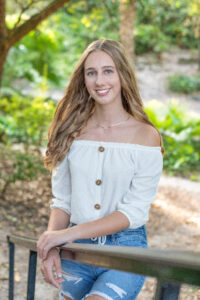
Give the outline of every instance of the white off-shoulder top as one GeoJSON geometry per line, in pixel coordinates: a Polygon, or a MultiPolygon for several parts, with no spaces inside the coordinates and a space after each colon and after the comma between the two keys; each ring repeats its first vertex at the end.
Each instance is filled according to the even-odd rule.
{"type": "Polygon", "coordinates": [[[129,228],[136,228],[145,224],[148,219],[149,209],[152,202],[155,198],[163,166],[163,160],[161,151],[161,147],[146,146],[137,144],[110,142],[105,142],[89,140],[74,140],[69,151],[62,161],[57,165],[52,174],[52,192],[54,196],[52,200],[51,208],[60,208],[70,215],[70,222],[79,224],[96,220],[112,213],[112,212],[119,211],[127,217],[130,223],[129,228]]]}

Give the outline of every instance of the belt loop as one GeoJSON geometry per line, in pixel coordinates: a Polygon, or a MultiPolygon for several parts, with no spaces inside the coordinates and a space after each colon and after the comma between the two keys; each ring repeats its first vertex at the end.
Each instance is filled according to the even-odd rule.
{"type": "Polygon", "coordinates": [[[106,243],[106,236],[107,235],[98,237],[98,244],[103,245],[106,243]]]}
{"type": "Polygon", "coordinates": [[[96,241],[98,238],[98,244],[100,245],[104,245],[106,242],[106,238],[107,240],[106,234],[105,236],[95,237],[91,238],[92,241],[96,241]]]}

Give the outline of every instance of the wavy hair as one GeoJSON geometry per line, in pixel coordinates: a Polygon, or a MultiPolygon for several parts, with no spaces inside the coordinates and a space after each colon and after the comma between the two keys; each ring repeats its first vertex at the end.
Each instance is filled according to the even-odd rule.
{"type": "MultiPolygon", "coordinates": [[[[121,81],[121,87],[122,103],[125,110],[135,118],[154,127],[160,133],[156,127],[150,121],[144,110],[142,100],[140,96],[135,75],[127,54],[122,44],[114,40],[106,39],[101,39],[93,42],[85,49],[72,74],[64,96],[58,104],[54,116],[53,120],[48,132],[48,141],[46,153],[44,159],[44,163],[47,168],[51,170],[55,167],[58,162],[62,160],[69,151],[73,140],[78,136],[80,132],[94,112],[95,108],[95,102],[90,96],[85,85],[84,78],[84,63],[90,53],[100,50],[105,52],[113,59],[121,81]]],[[[162,153],[164,154],[163,144],[161,134],[160,136],[160,142],[162,153]]]]}

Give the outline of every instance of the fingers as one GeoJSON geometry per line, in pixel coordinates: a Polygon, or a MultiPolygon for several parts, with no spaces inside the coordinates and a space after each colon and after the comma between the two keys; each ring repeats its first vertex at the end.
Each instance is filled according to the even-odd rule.
{"type": "Polygon", "coordinates": [[[47,259],[48,260],[44,260],[41,264],[41,266],[40,268],[43,275],[44,279],[47,283],[51,284],[60,290],[61,284],[64,280],[62,277],[62,272],[60,258],[58,253],[56,249],[53,249],[47,259]],[[54,268],[56,272],[56,278],[54,275],[54,268]]]}
{"type": "Polygon", "coordinates": [[[37,243],[37,247],[38,255],[41,260],[45,260],[47,257],[48,252],[53,246],[53,242],[51,238],[50,240],[50,234],[48,232],[44,232],[39,239],[37,243]]]}
{"type": "Polygon", "coordinates": [[[45,262],[42,263],[43,267],[41,267],[41,271],[43,275],[44,280],[48,283],[51,284],[57,288],[60,289],[61,282],[60,278],[56,278],[54,277],[53,266],[49,264],[45,262]]]}
{"type": "MultiPolygon", "coordinates": [[[[42,260],[46,259],[48,252],[50,249],[56,246],[61,245],[69,241],[67,236],[66,235],[66,230],[60,230],[56,231],[47,231],[42,234],[38,241],[37,246],[39,258],[42,260]]],[[[70,240],[71,242],[71,237],[70,240]]]]}
{"type": "Polygon", "coordinates": [[[54,264],[56,273],[58,277],[58,278],[62,278],[62,274],[61,261],[59,256],[57,257],[58,256],[54,257],[54,264]]]}
{"type": "Polygon", "coordinates": [[[41,253],[42,251],[41,256],[41,260],[45,260],[47,257],[48,252],[50,249],[50,247],[49,246],[45,246],[42,250],[41,253]]]}
{"type": "Polygon", "coordinates": [[[60,287],[60,283],[55,279],[58,279],[54,277],[54,274],[52,268],[51,269],[48,265],[47,270],[47,272],[49,283],[53,285],[59,289],[60,287]]]}
{"type": "Polygon", "coordinates": [[[39,258],[42,260],[42,254],[43,250],[44,238],[45,240],[44,232],[40,237],[37,243],[37,250],[39,258]]]}
{"type": "Polygon", "coordinates": [[[39,239],[37,243],[37,247],[39,258],[42,260],[44,260],[44,256],[43,253],[47,242],[46,240],[46,236],[44,232],[39,239]]]}

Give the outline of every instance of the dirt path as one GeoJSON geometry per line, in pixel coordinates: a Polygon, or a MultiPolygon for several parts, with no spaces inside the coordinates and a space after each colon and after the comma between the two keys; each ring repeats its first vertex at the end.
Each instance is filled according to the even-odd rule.
{"type": "MultiPolygon", "coordinates": [[[[200,215],[199,211],[200,199],[200,186],[199,182],[192,182],[186,179],[175,177],[162,176],[156,201],[152,205],[149,223],[148,222],[149,245],[150,247],[186,250],[196,251],[200,252],[200,215]]],[[[182,285],[180,296],[179,295],[179,300],[200,300],[200,287],[189,286],[187,285],[182,285]]],[[[153,300],[153,296],[155,291],[156,280],[148,278],[141,293],[136,300],[153,300]]]]}
{"type": "Polygon", "coordinates": [[[163,102],[167,102],[176,99],[181,105],[183,104],[187,106],[189,110],[200,114],[200,92],[189,95],[183,94],[179,94],[169,91],[167,77],[178,73],[179,74],[191,76],[198,75],[200,74],[197,63],[180,64],[178,60],[183,59],[188,60],[192,58],[196,55],[191,51],[180,49],[175,48],[170,51],[162,54],[162,59],[160,62],[151,54],[147,54],[137,57],[136,64],[136,75],[138,80],[139,88],[144,104],[153,99],[163,102]]]}
{"type": "MultiPolygon", "coordinates": [[[[200,194],[200,187],[199,183],[176,177],[168,177],[163,175],[161,179],[158,194],[155,202],[153,203],[150,215],[150,219],[147,226],[149,237],[149,243],[150,247],[163,248],[170,248],[190,250],[200,252],[200,220],[199,216],[200,194]]],[[[16,246],[15,283],[15,300],[21,300],[25,299],[28,256],[28,250],[16,246]]],[[[7,291],[8,279],[8,250],[5,241],[5,235],[10,230],[8,226],[1,225],[0,232],[0,299],[4,300],[8,299],[7,291]]],[[[58,299],[57,293],[56,289],[43,282],[39,269],[38,263],[36,289],[36,295],[35,300],[54,300],[58,299]]],[[[148,278],[137,300],[153,300],[156,280],[148,278]]],[[[190,287],[184,285],[181,290],[181,294],[178,300],[196,300],[200,299],[200,288],[190,287]]]]}

